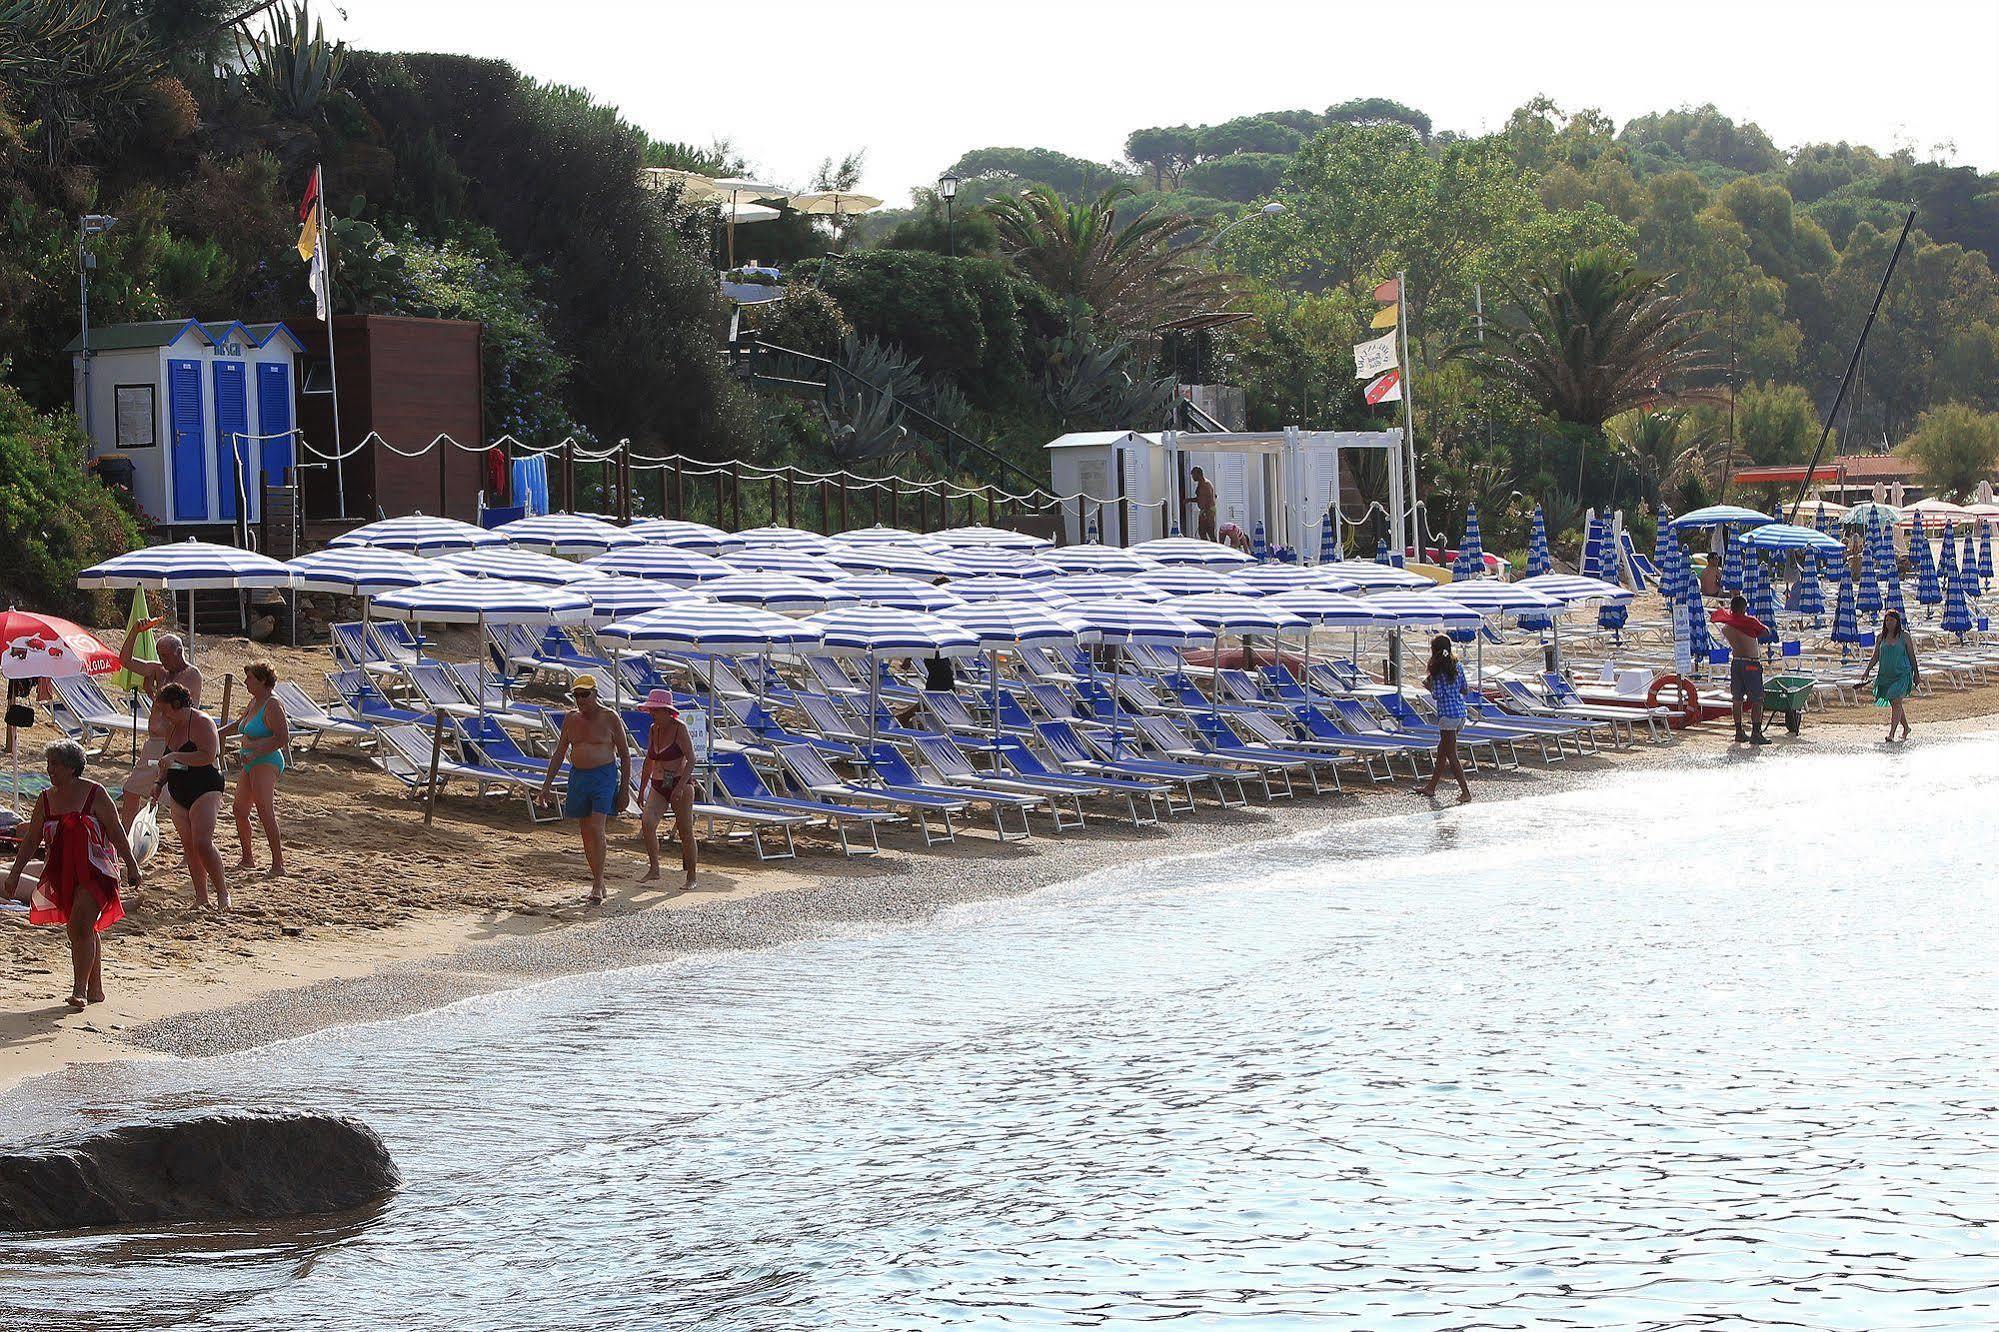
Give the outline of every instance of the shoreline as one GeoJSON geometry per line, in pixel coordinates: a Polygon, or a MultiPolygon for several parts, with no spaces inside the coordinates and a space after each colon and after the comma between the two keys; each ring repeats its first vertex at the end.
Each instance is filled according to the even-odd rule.
{"type": "MultiPolygon", "coordinates": [[[[1099,818],[1083,831],[999,845],[989,830],[961,829],[956,847],[889,846],[881,856],[844,861],[815,848],[812,862],[763,865],[744,854],[728,854],[704,865],[703,886],[692,893],[635,884],[629,829],[613,838],[614,875],[609,906],[594,912],[572,902],[422,907],[393,924],[318,927],[264,950],[236,944],[198,969],[170,962],[114,969],[110,1001],[74,1015],[60,1003],[65,955],[0,972],[0,1100],[33,1080],[94,1064],[231,1054],[333,1027],[412,1016],[456,1001],[569,976],[612,971],[714,953],[779,945],[845,928],[894,926],[962,903],[1032,893],[1109,867],[1195,855],[1353,820],[1452,808],[1413,800],[1402,783],[1224,811],[1206,804],[1160,828],[1136,829],[1099,818]]],[[[1615,771],[1715,758],[1730,750],[1727,722],[1711,722],[1663,743],[1568,760],[1548,770],[1526,759],[1521,770],[1485,771],[1473,785],[1481,803],[1561,792],[1615,771]]],[[[1800,740],[1784,739],[1763,754],[1778,762],[1791,749],[1821,752],[1876,748],[1873,708],[1840,708],[1812,715],[1800,740]]],[[[1933,720],[1924,735],[1958,735],[1999,719],[1979,689],[1928,702],[1979,706],[1978,712],[1933,720]]]]}

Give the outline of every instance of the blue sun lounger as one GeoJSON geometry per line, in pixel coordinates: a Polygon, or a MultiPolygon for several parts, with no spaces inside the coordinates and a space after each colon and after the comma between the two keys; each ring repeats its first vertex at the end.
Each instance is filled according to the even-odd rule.
{"type": "Polygon", "coordinates": [[[717,787],[727,796],[731,804],[748,810],[803,815],[826,824],[836,833],[845,856],[878,854],[880,849],[876,829],[880,823],[899,821],[897,816],[875,809],[869,809],[828,801],[781,796],[773,792],[745,755],[738,753],[717,753],[714,774],[717,787]],[[866,828],[870,841],[869,847],[857,849],[848,837],[849,824],[866,828]]]}
{"type": "Polygon", "coordinates": [[[1104,789],[1091,783],[1057,777],[1034,778],[1017,772],[1010,776],[979,770],[950,737],[930,735],[917,737],[912,742],[922,758],[939,780],[962,789],[1017,795],[1043,802],[1050,815],[1056,832],[1087,826],[1080,799],[1085,795],[1104,795],[1104,789]],[[1065,802],[1074,812],[1073,822],[1065,819],[1065,802]]]}
{"type": "Polygon", "coordinates": [[[1003,842],[1009,837],[1004,815],[1010,808],[1021,816],[1020,834],[1024,838],[1032,837],[1028,822],[1029,812],[1046,804],[1046,797],[996,790],[982,785],[927,781],[892,743],[879,742],[867,749],[869,765],[886,790],[969,803],[982,803],[991,807],[999,840],[1003,842]]]}

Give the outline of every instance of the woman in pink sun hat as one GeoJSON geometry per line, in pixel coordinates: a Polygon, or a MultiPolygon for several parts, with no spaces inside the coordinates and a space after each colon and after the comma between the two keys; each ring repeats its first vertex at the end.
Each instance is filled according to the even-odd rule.
{"type": "Polygon", "coordinates": [[[683,892],[696,887],[697,857],[693,817],[695,756],[692,739],[668,690],[652,689],[639,707],[651,717],[652,723],[639,783],[642,796],[642,830],[650,866],[641,882],[656,882],[661,876],[659,826],[668,808],[672,809],[684,874],[683,892]]]}

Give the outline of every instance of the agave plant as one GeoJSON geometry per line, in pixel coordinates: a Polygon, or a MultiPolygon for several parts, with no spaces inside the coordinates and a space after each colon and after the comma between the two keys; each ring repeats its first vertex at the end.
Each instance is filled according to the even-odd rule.
{"type": "MultiPolygon", "coordinates": [[[[1698,333],[1691,314],[1659,275],[1641,269],[1613,251],[1601,248],[1583,252],[1517,289],[1489,327],[1490,339],[1475,357],[1486,370],[1561,420],[1597,428],[1620,413],[1648,406],[1669,396],[1666,383],[1716,368],[1712,356],[1695,346],[1698,333]]],[[[1708,395],[1684,392],[1673,396],[1696,398],[1708,395]]]]}
{"type": "Polygon", "coordinates": [[[346,44],[326,41],[322,23],[310,18],[307,0],[298,0],[294,6],[273,9],[266,32],[238,39],[249,80],[267,105],[278,114],[297,120],[309,120],[338,91],[346,59],[346,44]]]}
{"type": "Polygon", "coordinates": [[[1200,266],[1205,244],[1174,244],[1175,238],[1197,224],[1187,215],[1156,210],[1122,211],[1119,203],[1132,192],[1124,187],[1108,191],[1091,202],[1071,204],[1049,186],[1036,185],[1017,196],[993,199],[987,210],[997,229],[1005,258],[1021,273],[1060,296],[1081,299],[1105,322],[1125,333],[1146,334],[1168,320],[1207,309],[1223,292],[1220,276],[1200,266]]]}
{"type": "Polygon", "coordinates": [[[1042,379],[1042,395],[1063,425],[1092,424],[1146,428],[1164,423],[1173,390],[1170,381],[1137,380],[1128,369],[1133,350],[1130,342],[1120,339],[1105,344],[1086,334],[1054,340],[1042,379]]]}

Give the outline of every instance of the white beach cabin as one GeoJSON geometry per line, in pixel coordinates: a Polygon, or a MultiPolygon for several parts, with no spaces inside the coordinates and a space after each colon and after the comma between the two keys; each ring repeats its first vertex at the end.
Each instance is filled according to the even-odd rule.
{"type": "Polygon", "coordinates": [[[295,359],[303,347],[282,323],[250,325],[183,320],[122,324],[90,329],[89,403],[80,339],[71,340],[77,413],[90,424],[92,459],[122,457],[131,464],[134,497],[154,524],[171,529],[259,521],[263,484],[280,484],[295,464],[294,429],[295,359]]]}

